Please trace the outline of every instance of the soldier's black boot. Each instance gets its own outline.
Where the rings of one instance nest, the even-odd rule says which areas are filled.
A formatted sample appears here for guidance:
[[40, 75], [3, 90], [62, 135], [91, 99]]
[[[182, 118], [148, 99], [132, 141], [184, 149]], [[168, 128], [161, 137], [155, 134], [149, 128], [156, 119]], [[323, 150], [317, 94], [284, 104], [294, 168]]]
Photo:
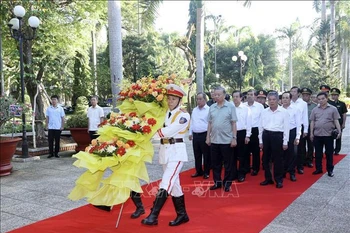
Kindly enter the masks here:
[[149, 216], [141, 221], [142, 224], [147, 225], [157, 225], [158, 223], [158, 216], [167, 199], [168, 195], [167, 191], [163, 189], [160, 189], [157, 194], [156, 197], [156, 198], [153, 204], [153, 208], [151, 208], [151, 212]]
[[139, 193], [132, 191], [131, 191], [130, 195], [131, 199], [135, 205], [136, 207], [136, 209], [134, 213], [132, 213], [131, 218], [134, 219], [139, 217], [140, 215], [145, 214], [145, 211], [142, 202], [140, 193]]
[[176, 219], [170, 222], [169, 221], [169, 226], [177, 226], [183, 223], [185, 223], [189, 221], [189, 218], [186, 211], [185, 206], [184, 195], [183, 195], [179, 197], [172, 197], [173, 202], [177, 215]]

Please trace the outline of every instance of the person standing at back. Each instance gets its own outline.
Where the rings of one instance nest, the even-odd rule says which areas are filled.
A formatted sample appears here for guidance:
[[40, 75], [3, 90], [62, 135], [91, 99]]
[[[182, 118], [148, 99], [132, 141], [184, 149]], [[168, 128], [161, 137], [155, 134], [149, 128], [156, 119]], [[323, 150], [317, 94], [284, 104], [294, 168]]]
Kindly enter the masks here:
[[99, 136], [96, 133], [99, 124], [103, 122], [104, 118], [104, 112], [102, 108], [98, 104], [98, 97], [96, 96], [92, 96], [90, 100], [91, 104], [91, 105], [88, 109], [87, 115], [88, 119], [88, 132], [90, 136], [91, 140], [94, 139], [95, 139]]
[[[330, 92], [332, 100], [333, 101], [329, 101], [329, 105], [330, 104], [336, 107], [340, 115], [339, 123], [342, 131], [344, 129], [346, 124], [346, 120], [347, 108], [345, 103], [339, 100], [340, 90], [337, 88], [332, 88]], [[334, 152], [335, 155], [339, 155], [339, 153], [341, 149], [341, 137], [340, 137], [337, 139], [336, 140]]]
[[[48, 158], [50, 158], [54, 157], [59, 158], [60, 142], [60, 138], [62, 130], [64, 129], [65, 115], [63, 108], [60, 106], [58, 104], [59, 97], [57, 95], [53, 95], [52, 97], [51, 95], [51, 106], [47, 108], [46, 113], [46, 127], [48, 130], [49, 154]], [[53, 145], [55, 141], [55, 149], [54, 151]]]
[[[204, 179], [208, 179], [211, 165], [210, 148], [206, 143], [207, 132], [208, 124], [208, 119], [209, 107], [206, 103], [207, 96], [201, 92], [196, 95], [197, 107], [193, 108], [191, 119], [189, 133], [189, 140], [192, 140], [192, 143], [195, 161], [195, 167], [196, 171], [195, 174], [192, 174], [191, 177], [203, 176]], [[204, 167], [204, 172], [202, 166], [202, 160]]]
[[305, 148], [305, 144], [306, 142], [305, 137], [307, 136], [309, 127], [308, 110], [307, 103], [299, 96], [301, 92], [300, 88], [296, 86], [293, 86], [290, 90], [292, 97], [291, 106], [295, 106], [299, 109], [301, 116], [301, 125], [302, 123], [301, 131], [301, 135], [298, 147], [297, 158], [297, 160], [296, 165], [298, 174], [303, 174], [304, 172], [304, 164], [302, 152], [304, 146]]
[[252, 176], [256, 176], [260, 170], [260, 160], [259, 135], [259, 127], [261, 114], [264, 109], [263, 105], [255, 101], [256, 94], [255, 90], [252, 89], [247, 92], [247, 102], [244, 104], [249, 107], [251, 111], [252, 119], [251, 128], [252, 126], [250, 140], [247, 146], [246, 152], [249, 159], [250, 152], [252, 155], [252, 170], [251, 174]]
[[[243, 96], [241, 92], [235, 89], [232, 94], [233, 102], [235, 106], [236, 110], [236, 114], [238, 119], [236, 123], [237, 127], [237, 145], [234, 149], [233, 175], [233, 179], [237, 179], [235, 178], [238, 177], [238, 182], [245, 182], [246, 174], [250, 172], [250, 165], [249, 154], [246, 153], [248, 142], [249, 144], [251, 133], [251, 128], [252, 117], [250, 108], [243, 104], [242, 101]], [[239, 160], [239, 166], [237, 170], [237, 163]]]
[[[225, 192], [229, 192], [231, 190], [233, 161], [233, 149], [237, 144], [237, 130], [236, 125], [237, 117], [234, 105], [225, 100], [226, 90], [220, 86], [215, 89], [215, 97], [216, 103], [211, 106], [209, 110], [208, 121], [208, 125], [206, 143], [210, 146], [211, 150], [212, 165], [213, 173], [214, 185], [210, 187], [210, 190], [218, 189], [223, 187]], [[221, 173], [223, 164], [225, 169], [224, 179], [221, 178]]]
[[[313, 166], [312, 160], [313, 161], [314, 146], [313, 143], [310, 139], [310, 128], [309, 126], [308, 134], [305, 138], [305, 142], [304, 145], [301, 150], [301, 153], [304, 159], [304, 165], [310, 168], [314, 167]], [[302, 96], [303, 100], [307, 103], [308, 110], [308, 114], [309, 124], [310, 126], [310, 116], [312, 111], [317, 105], [316, 103], [311, 100], [312, 92], [309, 88], [303, 88], [302, 91]], [[307, 152], [306, 149], [306, 145], [307, 147]]]

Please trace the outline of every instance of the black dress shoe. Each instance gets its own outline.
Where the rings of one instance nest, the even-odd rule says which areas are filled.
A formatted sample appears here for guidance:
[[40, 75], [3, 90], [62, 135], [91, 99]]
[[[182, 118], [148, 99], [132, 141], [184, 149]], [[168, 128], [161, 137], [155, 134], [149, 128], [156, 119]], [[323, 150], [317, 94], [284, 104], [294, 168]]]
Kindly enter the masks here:
[[339, 151], [335, 151], [334, 154], [335, 155], [339, 155]]
[[297, 169], [298, 174], [304, 174], [304, 170], [302, 169]]
[[297, 180], [295, 174], [290, 174], [290, 180], [294, 182]]
[[313, 166], [312, 162], [308, 162], [306, 166], [309, 168], [312, 168]]
[[224, 191], [226, 192], [230, 192], [231, 191], [231, 187], [224, 187]]
[[332, 172], [328, 172], [328, 176], [331, 177], [335, 176], [334, 175], [334, 173]]
[[245, 177], [239, 177], [238, 179], [238, 183], [239, 181], [240, 183], [245, 181]]
[[55, 154], [56, 159], [57, 158], [59, 158], [61, 157], [57, 154]]
[[203, 175], [204, 174], [196, 173], [194, 174], [192, 174], [191, 177], [193, 178], [198, 177]]
[[258, 174], [258, 172], [254, 170], [251, 172], [251, 176], [257, 176]]
[[270, 184], [274, 184], [275, 183], [271, 180], [265, 180], [259, 184], [262, 186], [265, 186]]
[[203, 174], [203, 179], [208, 179], [209, 177], [209, 175], [205, 174], [204, 176]]
[[214, 185], [209, 188], [210, 190], [214, 190], [219, 189], [223, 186], [219, 185], [214, 184]]
[[51, 158], [55, 156], [51, 154], [52, 155], [50, 155], [46, 158]]
[[312, 173], [314, 175], [320, 174], [323, 174], [323, 171], [321, 170], [317, 170]]
[[276, 188], [280, 188], [278, 189], [283, 188], [283, 184], [281, 183], [277, 183], [276, 186]]

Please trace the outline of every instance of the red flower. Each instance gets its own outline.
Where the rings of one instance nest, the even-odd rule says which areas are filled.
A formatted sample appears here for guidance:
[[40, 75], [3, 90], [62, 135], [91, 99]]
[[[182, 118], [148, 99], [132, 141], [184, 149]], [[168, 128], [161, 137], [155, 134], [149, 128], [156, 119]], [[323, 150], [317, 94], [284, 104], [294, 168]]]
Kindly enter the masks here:
[[90, 148], [89, 153], [93, 153], [96, 148], [96, 146], [94, 146]]
[[132, 129], [132, 130], [136, 131], [140, 129], [142, 127], [140, 126], [141, 125], [135, 124], [131, 127]]
[[131, 147], [135, 146], [135, 142], [131, 140], [127, 141], [126, 143]]
[[98, 150], [101, 150], [108, 146], [108, 144], [109, 143], [106, 142], [102, 143], [99, 147], [98, 145]]
[[126, 153], [126, 151], [124, 147], [120, 147], [117, 151], [117, 155], [118, 153], [121, 157], [122, 156]]
[[98, 127], [102, 127], [102, 126], [107, 124], [107, 122], [109, 121], [105, 120], [103, 122], [98, 125]]
[[147, 125], [145, 127], [144, 125], [142, 129], [143, 133], [147, 133], [147, 134], [151, 132], [151, 127]]
[[155, 119], [153, 118], [149, 118], [147, 121], [148, 124], [152, 126], [153, 126], [157, 123]]
[[137, 113], [136, 112], [133, 112], [129, 113], [129, 116], [132, 117], [136, 117], [137, 115]]

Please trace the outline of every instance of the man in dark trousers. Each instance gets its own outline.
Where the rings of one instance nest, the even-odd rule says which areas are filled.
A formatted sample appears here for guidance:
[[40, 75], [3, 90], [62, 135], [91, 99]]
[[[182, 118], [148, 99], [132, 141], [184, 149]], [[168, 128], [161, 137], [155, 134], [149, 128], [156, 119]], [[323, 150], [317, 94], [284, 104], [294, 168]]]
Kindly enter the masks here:
[[[346, 121], [347, 108], [345, 103], [339, 100], [340, 90], [337, 88], [332, 88], [330, 92], [332, 100], [328, 103], [336, 107], [339, 113], [340, 117], [339, 122], [341, 129], [342, 132], [345, 127]], [[334, 155], [339, 155], [339, 153], [341, 149], [341, 135], [337, 140], [336, 138], [336, 143], [334, 151]]]
[[341, 129], [339, 124], [339, 120], [340, 116], [336, 108], [328, 103], [328, 93], [322, 92], [317, 95], [319, 105], [313, 109], [310, 118], [311, 122], [310, 127], [310, 139], [313, 140], [315, 149], [315, 154], [316, 170], [312, 173], [315, 175], [323, 173], [322, 168], [323, 147], [325, 147], [326, 161], [326, 166], [329, 178], [334, 176], [333, 171], [334, 168], [333, 163], [333, 156], [334, 144], [332, 134], [333, 130], [337, 129], [339, 133], [336, 139], [340, 138], [341, 133]]
[[[211, 106], [209, 110], [207, 135], [206, 142], [211, 148], [211, 153], [214, 185], [210, 187], [210, 190], [214, 190], [223, 187], [225, 192], [229, 192], [231, 189], [232, 180], [233, 154], [233, 149], [237, 144], [237, 130], [236, 125], [237, 117], [234, 105], [225, 100], [226, 90], [221, 87], [216, 87], [214, 94], [216, 103]], [[221, 174], [223, 163], [225, 170], [224, 179], [221, 178]]]
[[283, 188], [283, 175], [284, 171], [283, 158], [283, 151], [288, 149], [289, 131], [289, 115], [287, 111], [282, 107], [278, 105], [279, 96], [277, 92], [269, 92], [268, 97], [267, 95], [269, 107], [263, 110], [261, 116], [261, 120], [259, 132], [259, 136], [260, 148], [263, 149], [263, 164], [265, 172], [265, 180], [259, 184], [265, 186], [270, 184], [274, 184], [270, 168], [270, 160], [273, 164], [273, 169], [274, 173], [273, 176], [276, 183], [276, 188]]
[[[206, 103], [208, 99], [204, 93], [201, 92], [196, 95], [197, 107], [193, 108], [191, 119], [189, 133], [189, 140], [192, 140], [192, 143], [195, 161], [195, 167], [196, 171], [195, 174], [192, 174], [191, 177], [203, 176], [204, 179], [208, 179], [211, 165], [210, 148], [206, 143], [207, 130], [208, 126], [208, 119], [209, 107]], [[202, 164], [203, 160], [204, 170]]]
[[248, 143], [246, 152], [249, 159], [249, 155], [251, 152], [252, 156], [252, 170], [251, 175], [254, 176], [258, 175], [258, 173], [260, 169], [260, 158], [259, 137], [258, 139], [259, 132], [259, 128], [261, 113], [264, 109], [263, 105], [256, 101], [255, 102], [255, 98], [257, 94], [255, 90], [252, 89], [247, 92], [247, 102], [245, 102], [245, 105], [250, 108], [252, 116], [252, 125], [251, 123], [252, 131], [249, 143]]
[[[303, 158], [304, 164], [304, 166], [311, 168], [313, 167], [313, 162], [312, 164], [313, 159], [314, 147], [313, 143], [310, 139], [310, 126], [308, 132], [307, 137], [301, 138], [301, 141], [304, 140], [306, 141], [301, 143], [303, 143], [303, 146], [300, 151]], [[308, 114], [309, 124], [310, 125], [310, 116], [313, 109], [314, 108], [318, 105], [312, 101], [311, 97], [312, 93], [311, 89], [307, 88], [302, 88], [302, 96], [303, 100], [307, 103], [308, 110]], [[307, 149], [306, 151], [306, 147], [307, 145]]]

